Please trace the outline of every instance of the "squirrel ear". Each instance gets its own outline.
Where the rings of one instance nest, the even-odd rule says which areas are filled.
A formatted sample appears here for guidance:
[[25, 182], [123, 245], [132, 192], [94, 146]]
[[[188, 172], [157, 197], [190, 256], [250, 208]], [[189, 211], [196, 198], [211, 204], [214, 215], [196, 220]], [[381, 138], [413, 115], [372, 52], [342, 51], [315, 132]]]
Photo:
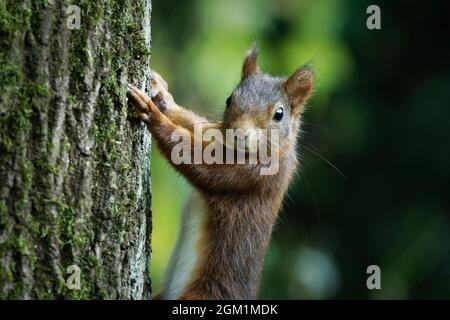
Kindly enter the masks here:
[[251, 75], [259, 72], [259, 68], [257, 64], [258, 50], [256, 46], [253, 46], [252, 48], [247, 51], [244, 62], [242, 71], [242, 75], [241, 80], [243, 80], [249, 76]]
[[308, 100], [312, 94], [314, 75], [312, 70], [308, 67], [300, 67], [287, 79], [283, 86], [291, 104], [292, 110], [293, 115], [295, 116], [299, 114], [303, 106]]

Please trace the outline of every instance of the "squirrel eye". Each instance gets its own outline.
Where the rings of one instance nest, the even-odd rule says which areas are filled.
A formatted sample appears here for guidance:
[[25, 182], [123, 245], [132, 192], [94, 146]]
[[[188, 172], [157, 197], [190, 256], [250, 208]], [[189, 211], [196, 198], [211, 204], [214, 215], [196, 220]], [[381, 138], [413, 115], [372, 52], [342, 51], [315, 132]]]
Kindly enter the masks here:
[[274, 120], [278, 121], [282, 121], [281, 120], [283, 117], [284, 112], [282, 107], [278, 107], [274, 115]]
[[226, 100], [226, 108], [229, 108], [231, 103], [231, 96], [229, 96]]

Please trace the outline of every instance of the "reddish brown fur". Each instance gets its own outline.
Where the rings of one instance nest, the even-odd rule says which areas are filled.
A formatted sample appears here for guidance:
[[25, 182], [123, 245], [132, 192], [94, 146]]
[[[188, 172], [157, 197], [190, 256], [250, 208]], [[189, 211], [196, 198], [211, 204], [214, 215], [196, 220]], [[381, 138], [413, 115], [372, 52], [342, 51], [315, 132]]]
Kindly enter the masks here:
[[[264, 259], [270, 240], [272, 229], [282, 205], [283, 199], [297, 164], [295, 146], [299, 125], [299, 118], [303, 105], [309, 97], [312, 87], [312, 73], [300, 69], [292, 77], [287, 80], [284, 87], [292, 104], [292, 133], [279, 150], [280, 168], [278, 174], [265, 176], [259, 174], [260, 165], [188, 164], [172, 165], [191, 182], [200, 193], [205, 201], [208, 213], [203, 225], [199, 251], [201, 255], [187, 289], [178, 299], [251, 299], [256, 298]], [[176, 143], [171, 141], [171, 135], [176, 129], [181, 130], [187, 139], [193, 140], [193, 124], [203, 122], [207, 128], [211, 127], [224, 129], [223, 124], [212, 122], [180, 107], [172, 102], [164, 113], [142, 92], [133, 87], [128, 95], [142, 113], [141, 117], [147, 124], [160, 150], [171, 164], [171, 151]], [[243, 76], [258, 71], [255, 52], [250, 52], [246, 59], [243, 69]], [[267, 111], [249, 116], [263, 123], [271, 120], [272, 105]], [[233, 118], [239, 119], [243, 115], [234, 110]]]

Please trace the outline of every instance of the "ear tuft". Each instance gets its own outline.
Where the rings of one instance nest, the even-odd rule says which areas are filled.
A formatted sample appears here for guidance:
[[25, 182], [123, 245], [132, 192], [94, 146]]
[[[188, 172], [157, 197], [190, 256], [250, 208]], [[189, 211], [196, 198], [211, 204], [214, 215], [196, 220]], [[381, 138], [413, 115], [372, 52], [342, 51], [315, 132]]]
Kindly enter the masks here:
[[306, 65], [301, 67], [294, 72], [284, 84], [283, 86], [291, 104], [294, 115], [299, 114], [303, 106], [307, 102], [311, 95], [313, 90], [314, 73], [310, 65]]
[[242, 76], [241, 80], [245, 79], [246, 78], [251, 75], [259, 72], [259, 68], [257, 64], [258, 53], [258, 49], [256, 45], [253, 45], [247, 52], [245, 56], [242, 72]]

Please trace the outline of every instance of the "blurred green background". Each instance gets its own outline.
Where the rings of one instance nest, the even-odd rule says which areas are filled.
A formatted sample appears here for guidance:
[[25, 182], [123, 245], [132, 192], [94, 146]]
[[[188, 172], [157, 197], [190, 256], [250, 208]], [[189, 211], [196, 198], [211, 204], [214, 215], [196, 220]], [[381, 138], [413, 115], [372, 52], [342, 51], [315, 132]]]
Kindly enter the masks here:
[[[366, 27], [368, 1], [332, 0], [298, 1], [240, 0], [154, 0], [152, 16], [152, 66], [165, 77], [177, 102], [212, 118], [220, 118], [228, 95], [239, 81], [244, 52], [256, 38], [260, 48], [260, 66], [264, 72], [287, 76], [300, 65], [312, 59], [317, 73], [316, 92], [306, 115], [301, 140], [302, 167], [291, 188], [273, 238], [265, 264], [260, 297], [277, 299], [376, 298], [450, 298], [449, 138], [450, 78], [448, 39], [439, 33], [450, 30], [443, 5], [408, 1], [375, 1], [381, 8], [382, 30], [370, 31]], [[155, 292], [161, 287], [164, 272], [178, 233], [181, 206], [189, 190], [188, 184], [172, 170], [154, 149], [152, 167], [154, 216], [152, 278]], [[382, 290], [369, 291], [366, 286], [366, 267], [372, 264], [380, 265]], [[345, 176], [338, 173], [328, 161], [332, 162]]]

